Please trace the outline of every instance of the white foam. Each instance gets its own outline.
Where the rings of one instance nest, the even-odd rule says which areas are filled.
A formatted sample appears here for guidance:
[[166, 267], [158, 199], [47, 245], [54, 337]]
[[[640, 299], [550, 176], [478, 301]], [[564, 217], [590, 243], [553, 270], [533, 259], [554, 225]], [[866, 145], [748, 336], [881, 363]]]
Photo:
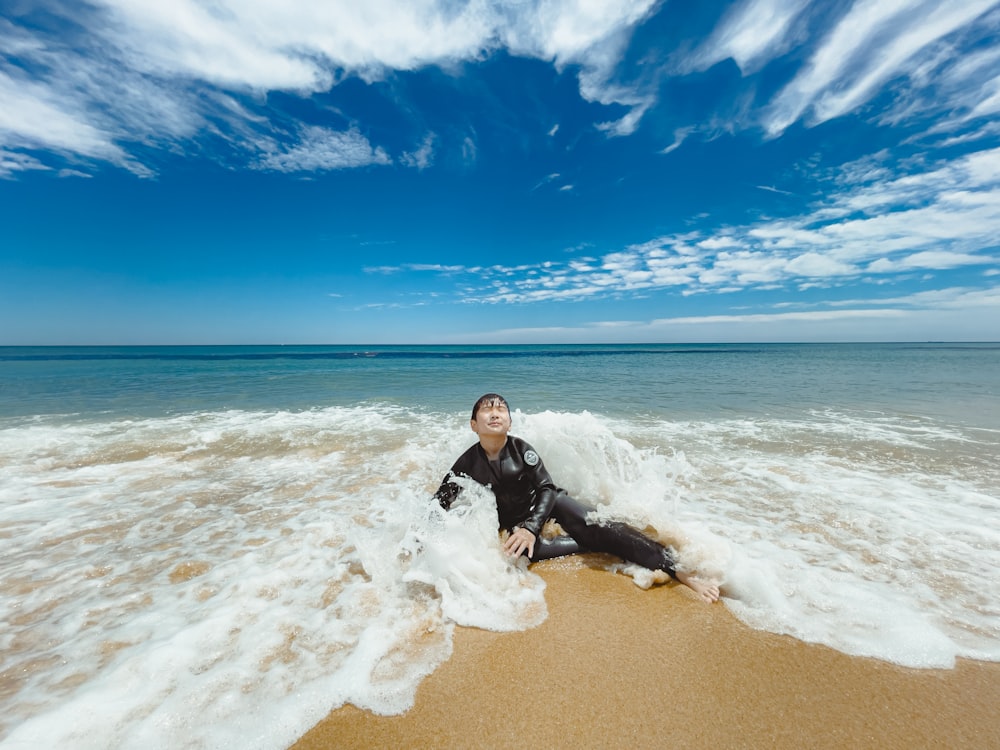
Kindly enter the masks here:
[[712, 520], [712, 527], [730, 539], [738, 552], [727, 575], [723, 593], [737, 616], [753, 626], [825, 644], [847, 653], [876, 657], [911, 667], [949, 667], [957, 656], [1000, 660], [1000, 626], [996, 617], [1000, 593], [994, 576], [983, 574], [1000, 563], [1000, 528], [995, 522], [1000, 500], [988, 490], [997, 486], [995, 469], [983, 456], [993, 451], [954, 429], [897, 420], [828, 415], [817, 422], [750, 421], [661, 425], [671, 441], [683, 441], [696, 473], [690, 477], [689, 509]]
[[520, 558], [514, 565], [502, 552], [497, 533], [497, 513], [493, 495], [466, 478], [456, 481], [466, 489], [448, 513], [433, 503], [429, 506], [423, 523], [416, 525], [404, 546], [413, 556], [403, 581], [419, 581], [433, 586], [440, 596], [445, 616], [458, 624], [500, 631], [521, 630], [536, 626], [544, 620], [547, 613], [543, 596], [544, 582], [537, 576], [528, 572], [525, 558]]
[[9, 733], [4, 746], [143, 747], [285, 747], [330, 709], [347, 701], [381, 713], [399, 713], [410, 706], [419, 680], [450, 654], [452, 621], [442, 616], [441, 599], [431, 588], [404, 581], [408, 561], [400, 548], [448, 460], [419, 462], [451, 439], [451, 428], [406, 411], [384, 407], [285, 414], [207, 414], [170, 419], [67, 426], [38, 424], [1, 433], [2, 458], [13, 469], [0, 487], [0, 528], [9, 539], [0, 615], [14, 627], [5, 634], [5, 667], [25, 677], [3, 714]]
[[[0, 614], [4, 672], [19, 679], [0, 711], [3, 747], [286, 747], [331, 709], [346, 702], [383, 714], [406, 711], [422, 678], [449, 656], [455, 623], [503, 631], [533, 627], [545, 618], [544, 585], [521, 561], [513, 565], [501, 554], [490, 493], [470, 486], [452, 512], [444, 513], [429, 499], [443, 475], [472, 439], [465, 417], [374, 405], [293, 413], [227, 412], [91, 423], [36, 419], [0, 428], [0, 532], [4, 545]], [[726, 605], [755, 627], [910, 666], [948, 666], [958, 657], [1000, 660], [1000, 590], [993, 574], [1000, 563], [995, 439], [932, 423], [867, 415], [816, 414], [813, 421], [768, 419], [680, 423], [547, 412], [515, 416], [515, 432], [536, 446], [557, 482], [607, 516], [654, 526], [676, 549], [681, 564], [722, 581]], [[641, 571], [625, 567], [641, 586], [649, 584]]]

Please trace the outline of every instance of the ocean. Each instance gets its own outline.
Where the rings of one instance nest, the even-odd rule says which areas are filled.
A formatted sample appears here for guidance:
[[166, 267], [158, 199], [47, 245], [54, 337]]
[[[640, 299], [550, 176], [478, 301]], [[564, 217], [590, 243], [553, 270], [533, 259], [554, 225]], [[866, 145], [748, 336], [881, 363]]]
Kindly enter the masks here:
[[[449, 658], [455, 625], [505, 631], [533, 628], [546, 618], [545, 584], [524, 562], [510, 563], [500, 552], [491, 495], [472, 486], [448, 514], [429, 499], [455, 458], [476, 439], [468, 425], [471, 404], [485, 391], [505, 394], [513, 411], [513, 431], [533, 444], [558, 483], [608, 516], [652, 527], [673, 545], [680, 564], [721, 582], [722, 604], [749, 626], [912, 668], [952, 668], [956, 659], [1000, 660], [1000, 344], [924, 344], [517, 346], [0, 347], [0, 748], [285, 748], [334, 708], [349, 703], [383, 715], [407, 711], [422, 679]], [[640, 588], [652, 584], [647, 571], [608, 561], [609, 574], [628, 574]]]

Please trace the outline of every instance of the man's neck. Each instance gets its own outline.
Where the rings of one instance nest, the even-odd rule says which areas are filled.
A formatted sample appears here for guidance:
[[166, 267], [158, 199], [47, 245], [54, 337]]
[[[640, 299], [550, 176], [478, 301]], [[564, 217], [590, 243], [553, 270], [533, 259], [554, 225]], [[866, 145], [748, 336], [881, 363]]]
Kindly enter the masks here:
[[500, 453], [507, 441], [507, 436], [495, 435], [497, 436], [480, 436], [480, 443], [489, 460], [493, 461], [498, 459]]

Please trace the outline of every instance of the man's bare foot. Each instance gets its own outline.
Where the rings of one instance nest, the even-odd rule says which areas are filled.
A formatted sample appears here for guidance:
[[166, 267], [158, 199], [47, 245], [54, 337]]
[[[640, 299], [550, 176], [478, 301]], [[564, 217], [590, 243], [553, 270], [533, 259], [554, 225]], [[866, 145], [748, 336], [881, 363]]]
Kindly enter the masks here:
[[720, 595], [720, 591], [717, 585], [703, 581], [689, 574], [678, 571], [676, 574], [677, 580], [690, 588], [697, 594], [699, 598], [708, 603], [712, 603], [718, 600]]

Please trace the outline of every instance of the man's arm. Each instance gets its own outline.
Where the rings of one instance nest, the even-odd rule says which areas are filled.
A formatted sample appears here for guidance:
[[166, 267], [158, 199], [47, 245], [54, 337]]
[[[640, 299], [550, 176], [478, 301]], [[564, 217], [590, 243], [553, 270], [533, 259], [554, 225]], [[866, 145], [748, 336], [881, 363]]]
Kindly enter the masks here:
[[553, 510], [555, 504], [557, 489], [542, 488], [536, 492], [535, 499], [528, 516], [519, 526], [530, 532], [537, 538], [542, 528]]
[[443, 509], [449, 510], [453, 501], [460, 493], [462, 488], [456, 483], [450, 480], [456, 475], [453, 469], [446, 475], [439, 488], [434, 495], [434, 499], [440, 504]]
[[541, 459], [531, 446], [521, 440], [519, 447], [521, 451], [526, 474], [534, 496], [528, 516], [519, 525], [537, 538], [543, 526], [548, 519], [554, 507], [559, 490], [550, 476]]
[[528, 515], [511, 533], [504, 545], [504, 552], [513, 557], [517, 557], [526, 552], [529, 558], [533, 557], [534, 549], [542, 527], [547, 520], [554, 506], [558, 490], [537, 454], [529, 445], [523, 444], [522, 459], [524, 463], [525, 473], [531, 487], [533, 499]]
[[477, 445], [473, 445], [456, 460], [442, 482], [439, 488], [434, 494], [434, 498], [445, 510], [449, 510], [453, 502], [462, 491], [462, 487], [452, 480], [457, 476], [467, 476], [479, 481], [477, 474], [474, 469]]

